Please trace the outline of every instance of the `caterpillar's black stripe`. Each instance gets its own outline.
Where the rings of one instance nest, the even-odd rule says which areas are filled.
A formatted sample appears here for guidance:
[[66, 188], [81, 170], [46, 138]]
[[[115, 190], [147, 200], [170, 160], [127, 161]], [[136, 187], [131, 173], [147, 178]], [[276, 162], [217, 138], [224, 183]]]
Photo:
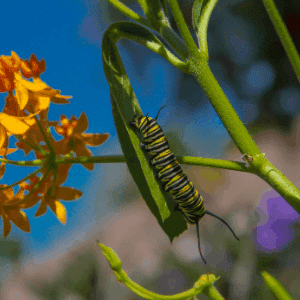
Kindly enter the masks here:
[[157, 124], [157, 115], [156, 119], [146, 116], [135, 116], [133, 121], [129, 123], [141, 132], [144, 144], [142, 144], [142, 149], [150, 155], [150, 162], [163, 189], [167, 192], [171, 193], [173, 198], [189, 224], [196, 224], [197, 228], [200, 255], [205, 263], [201, 250], [198, 223], [203, 217], [206, 214], [212, 215], [220, 220], [227, 225], [237, 239], [238, 239], [231, 228], [224, 220], [205, 209], [202, 196], [200, 196], [199, 191], [195, 189], [193, 184], [185, 174], [182, 169], [175, 156], [171, 151], [170, 147], [161, 127]]

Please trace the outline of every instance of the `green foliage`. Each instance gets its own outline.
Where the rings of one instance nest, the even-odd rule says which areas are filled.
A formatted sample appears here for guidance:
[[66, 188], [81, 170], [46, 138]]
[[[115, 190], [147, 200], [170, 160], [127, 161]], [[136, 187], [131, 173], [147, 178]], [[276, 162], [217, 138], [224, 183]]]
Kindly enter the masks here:
[[[139, 189], [149, 208], [171, 240], [186, 229], [186, 223], [174, 213], [165, 194], [161, 190], [145, 157], [139, 146], [139, 138], [129, 125], [135, 115], [143, 115], [141, 109], [123, 65], [116, 44], [119, 39], [125, 38], [138, 43], [144, 46], [163, 57], [179, 70], [193, 75], [202, 87], [205, 93], [246, 162], [245, 164], [210, 159], [210, 161], [202, 159], [202, 165], [252, 173], [257, 175], [271, 186], [295, 209], [300, 213], [300, 190], [274, 166], [259, 149], [230, 103], [210, 69], [208, 63], [209, 53], [207, 45], [207, 31], [209, 19], [218, 0], [195, 0], [192, 12], [193, 24], [200, 45], [196, 45], [176, 0], [169, 0], [168, 3], [181, 36], [173, 30], [167, 17], [167, 8], [166, 1], [156, 1], [138, 0], [146, 18], [139, 15], [117, 0], [109, 0], [115, 7], [135, 21], [149, 28], [149, 30], [135, 23], [122, 22], [111, 25], [104, 35], [102, 45], [103, 65], [110, 88], [113, 114], [121, 146], [129, 169]], [[147, 299], [182, 299], [182, 295], [168, 296], [155, 295], [132, 282], [122, 270], [120, 265], [117, 269], [113, 268], [118, 279], [127, 285], [134, 292]], [[204, 291], [211, 291], [206, 293], [211, 299], [223, 299], [215, 290], [209, 288], [216, 279], [212, 274], [197, 282], [194, 287], [197, 291], [187, 297], [195, 297], [199, 290]], [[294, 47], [286, 31], [282, 30], [281, 26], [275, 26], [280, 32], [280, 38], [285, 47], [287, 52]], [[264, 0], [268, 12], [275, 21], [281, 24], [282, 20], [277, 17], [277, 11], [271, 0]], [[270, 277], [263, 275], [272, 292], [279, 290], [279, 285]], [[291, 59], [296, 73], [300, 75], [300, 69], [297, 64], [299, 60], [298, 54], [294, 51]], [[158, 36], [166, 42], [166, 47], [150, 30], [154, 30]], [[190, 163], [199, 164], [199, 158], [190, 158]], [[105, 247], [105, 252], [114, 250]], [[185, 158], [181, 158], [181, 162], [185, 162]], [[104, 250], [104, 244], [99, 246]], [[114, 257], [106, 255], [107, 259]], [[204, 282], [209, 284], [204, 288]], [[172, 47], [172, 52], [167, 49]]]

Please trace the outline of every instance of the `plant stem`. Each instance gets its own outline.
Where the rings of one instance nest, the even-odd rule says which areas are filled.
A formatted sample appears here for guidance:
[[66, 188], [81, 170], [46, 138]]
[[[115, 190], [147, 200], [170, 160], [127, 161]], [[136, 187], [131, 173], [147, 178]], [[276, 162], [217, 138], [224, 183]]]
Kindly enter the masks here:
[[204, 5], [203, 12], [201, 13], [201, 17], [199, 27], [198, 36], [200, 49], [202, 53], [207, 53], [208, 55], [207, 38], [207, 31], [209, 20], [214, 8], [216, 5], [218, 1], [219, 0], [209, 0], [205, 6]]
[[269, 16], [277, 33], [286, 52], [290, 61], [295, 72], [299, 82], [300, 82], [300, 60], [299, 55], [294, 44], [290, 35], [274, 3], [272, 0], [262, 0], [262, 1]]
[[169, 0], [169, 4], [179, 30], [183, 38], [190, 53], [191, 54], [195, 56], [199, 53], [199, 49], [197, 47], [196, 43], [195, 43], [191, 34], [188, 28], [181, 11], [177, 2], [177, 0]]
[[259, 149], [255, 143], [242, 122], [227, 98], [210, 69], [206, 61], [201, 58], [199, 54], [197, 58], [191, 58], [191, 68], [193, 68], [193, 73], [195, 77], [202, 87], [225, 127], [238, 148], [242, 154], [256, 155], [261, 153]]

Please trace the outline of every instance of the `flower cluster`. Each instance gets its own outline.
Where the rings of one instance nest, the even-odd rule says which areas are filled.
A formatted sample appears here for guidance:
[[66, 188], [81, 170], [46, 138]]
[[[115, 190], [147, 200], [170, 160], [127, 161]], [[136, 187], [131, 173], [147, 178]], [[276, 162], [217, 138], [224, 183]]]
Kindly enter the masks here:
[[[71, 166], [71, 163], [64, 163], [64, 158], [82, 157], [92, 157], [91, 151], [85, 146], [98, 146], [107, 140], [109, 134], [90, 134], [84, 133], [88, 127], [88, 120], [86, 115], [83, 111], [79, 118], [72, 117], [68, 120], [65, 115], [61, 115], [60, 121], [48, 121], [48, 114], [50, 103], [63, 104], [69, 103], [68, 99], [73, 97], [60, 95], [60, 90], [53, 89], [40, 79], [40, 75], [46, 70], [46, 64], [44, 59], [38, 61], [33, 53], [28, 61], [18, 57], [16, 53], [12, 51], [11, 56], [0, 56], [0, 93], [7, 93], [3, 110], [0, 114], [0, 154], [1, 158], [0, 173], [0, 179], [5, 175], [6, 164], [13, 163], [20, 166], [34, 166], [40, 168], [24, 178], [10, 185], [0, 184], [0, 216], [2, 216], [4, 236], [8, 236], [11, 230], [11, 221], [23, 231], [30, 232], [30, 224], [26, 214], [23, 210], [34, 206], [39, 203], [35, 216], [42, 216], [46, 211], [48, 205], [62, 223], [66, 223], [66, 210], [60, 200], [70, 201], [78, 199], [83, 193], [73, 188], [61, 186], [66, 180]], [[26, 161], [14, 162], [7, 159], [7, 155], [21, 149], [26, 156], [32, 151], [37, 159], [30, 162]], [[13, 135], [18, 141], [13, 149], [9, 148], [9, 139]], [[63, 138], [59, 140], [55, 140], [52, 134], [53, 130]], [[93, 170], [93, 163], [82, 163], [89, 170]], [[15, 194], [13, 187], [19, 187]]]

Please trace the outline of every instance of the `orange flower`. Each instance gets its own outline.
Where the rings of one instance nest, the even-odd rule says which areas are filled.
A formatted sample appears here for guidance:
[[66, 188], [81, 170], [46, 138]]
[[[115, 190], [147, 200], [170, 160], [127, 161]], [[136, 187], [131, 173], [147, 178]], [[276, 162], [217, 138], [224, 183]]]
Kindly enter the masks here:
[[[21, 135], [21, 136], [24, 141], [24, 142], [20, 141], [16, 143], [16, 146], [20, 149], [24, 151], [25, 155], [28, 155], [29, 152], [38, 148], [46, 151], [44, 151], [43, 152], [45, 153], [50, 151], [49, 150], [46, 144], [44, 136], [41, 131], [37, 124], [31, 125], [27, 132]], [[47, 122], [44, 120], [39, 120], [39, 122], [41, 126], [43, 131], [47, 136], [52, 145], [55, 141], [51, 134], [52, 133], [48, 134], [47, 129]], [[36, 157], [39, 159], [43, 157], [38, 151], [35, 151]], [[59, 122], [53, 122], [52, 123], [56, 124]]]
[[[102, 134], [84, 134], [83, 132], [87, 130], [88, 126], [88, 121], [86, 116], [83, 111], [78, 120], [73, 116], [68, 120], [65, 115], [61, 115], [61, 125], [55, 126], [56, 132], [65, 138], [57, 143], [57, 147], [61, 150], [61, 154], [69, 154], [73, 149], [78, 157], [82, 156], [91, 157], [92, 155], [89, 149], [86, 148], [86, 145], [93, 146], [97, 146], [105, 142], [109, 135], [108, 133]], [[93, 170], [93, 163], [82, 164], [89, 170]]]
[[[0, 156], [3, 156], [5, 159], [7, 155], [12, 153], [16, 151], [18, 149], [8, 149], [8, 135], [5, 128], [0, 124]], [[4, 175], [6, 166], [4, 162], [1, 162], [0, 167], [0, 180]]]
[[8, 69], [13, 72], [15, 72], [19, 70], [21, 64], [21, 60], [18, 56], [14, 51], [11, 51], [11, 56], [7, 56], [1, 55], [0, 57], [0, 61], [2, 65], [3, 66], [7, 69]]
[[66, 201], [71, 201], [76, 200], [80, 197], [82, 196], [82, 192], [73, 188], [69, 187], [62, 187], [58, 186], [54, 192], [52, 190], [52, 186], [47, 185], [49, 186], [43, 198], [41, 198], [42, 201], [35, 215], [36, 217], [39, 216], [43, 215], [47, 210], [47, 206], [49, 206], [60, 222], [64, 224], [66, 223], [66, 217], [67, 215], [65, 206], [58, 200], [60, 199]]
[[[34, 189], [39, 182], [40, 181], [40, 177], [36, 175], [34, 175], [29, 179], [30, 183], [28, 184], [24, 182], [23, 185], [24, 190], [30, 191]], [[48, 183], [47, 178], [45, 180], [41, 182], [39, 186], [33, 193], [33, 195], [38, 196], [39, 196], [42, 194], [44, 194], [45, 187]]]
[[12, 50], [11, 55], [12, 56], [7, 56], [1, 55], [0, 58], [0, 92], [7, 92], [11, 93], [14, 89], [14, 84], [13, 73], [17, 71], [20, 67], [21, 61], [17, 54], [13, 51]]
[[[30, 183], [28, 184], [24, 182], [22, 184], [23, 189], [29, 191], [36, 189], [29, 198], [29, 204], [26, 199], [26, 208], [32, 203], [32, 199], [36, 199], [41, 200], [41, 202], [35, 216], [40, 216], [44, 214], [47, 210], [48, 205], [60, 221], [64, 224], [66, 221], [66, 210], [63, 204], [60, 203], [59, 199], [66, 201], [70, 201], [75, 200], [82, 196], [82, 192], [73, 188], [69, 187], [61, 187], [60, 185], [66, 180], [69, 169], [71, 166], [71, 164], [63, 164], [58, 166], [58, 174], [54, 185], [53, 179], [53, 175], [48, 175], [47, 178], [40, 182], [41, 177], [37, 176], [38, 175], [33, 176], [29, 179]], [[40, 185], [36, 188], [37, 183]], [[21, 205], [25, 205], [23, 202]]]
[[[30, 232], [30, 226], [29, 221], [25, 213], [20, 208], [27, 208], [32, 206], [36, 204], [39, 199], [34, 197], [30, 198], [26, 204], [24, 203], [21, 205], [17, 204], [24, 198], [24, 189], [21, 185], [20, 188], [16, 195], [14, 197], [14, 192], [12, 187], [0, 191], [0, 214], [3, 219], [3, 225], [4, 237], [8, 236], [11, 230], [11, 221], [18, 227], [22, 230], [26, 232]], [[0, 188], [6, 187], [8, 185], [0, 185]]]
[[5, 113], [0, 113], [0, 124], [4, 127], [7, 134], [9, 136], [13, 134], [20, 135], [25, 134], [29, 129], [35, 122], [33, 118], [33, 116], [19, 117], [12, 116]]
[[44, 72], [46, 68], [46, 64], [44, 58], [43, 58], [39, 61], [38, 62], [36, 55], [31, 53], [30, 60], [23, 60], [22, 64], [21, 65], [21, 69], [22, 75], [26, 78], [37, 77], [41, 76], [39, 75]]
[[4, 156], [4, 157], [9, 154], [14, 152], [18, 149], [8, 149], [9, 140], [8, 139], [9, 136], [6, 129], [0, 123], [0, 156]]
[[32, 107], [33, 107], [34, 113], [39, 113], [40, 111], [48, 109], [49, 105], [50, 105], [50, 101], [55, 103], [64, 104], [70, 103], [67, 99], [72, 98], [71, 96], [64, 96], [60, 95], [60, 91], [53, 89], [40, 79], [34, 77], [33, 82], [22, 78], [21, 74], [18, 72], [14, 73], [14, 78], [15, 90], [16, 94], [15, 96], [18, 104], [21, 110], [25, 108], [32, 113], [31, 108], [28, 104], [29, 101]]
[[14, 89], [14, 79], [13, 72], [5, 67], [4, 63], [0, 60], [0, 92], [7, 92], [12, 93], [12, 92]]

